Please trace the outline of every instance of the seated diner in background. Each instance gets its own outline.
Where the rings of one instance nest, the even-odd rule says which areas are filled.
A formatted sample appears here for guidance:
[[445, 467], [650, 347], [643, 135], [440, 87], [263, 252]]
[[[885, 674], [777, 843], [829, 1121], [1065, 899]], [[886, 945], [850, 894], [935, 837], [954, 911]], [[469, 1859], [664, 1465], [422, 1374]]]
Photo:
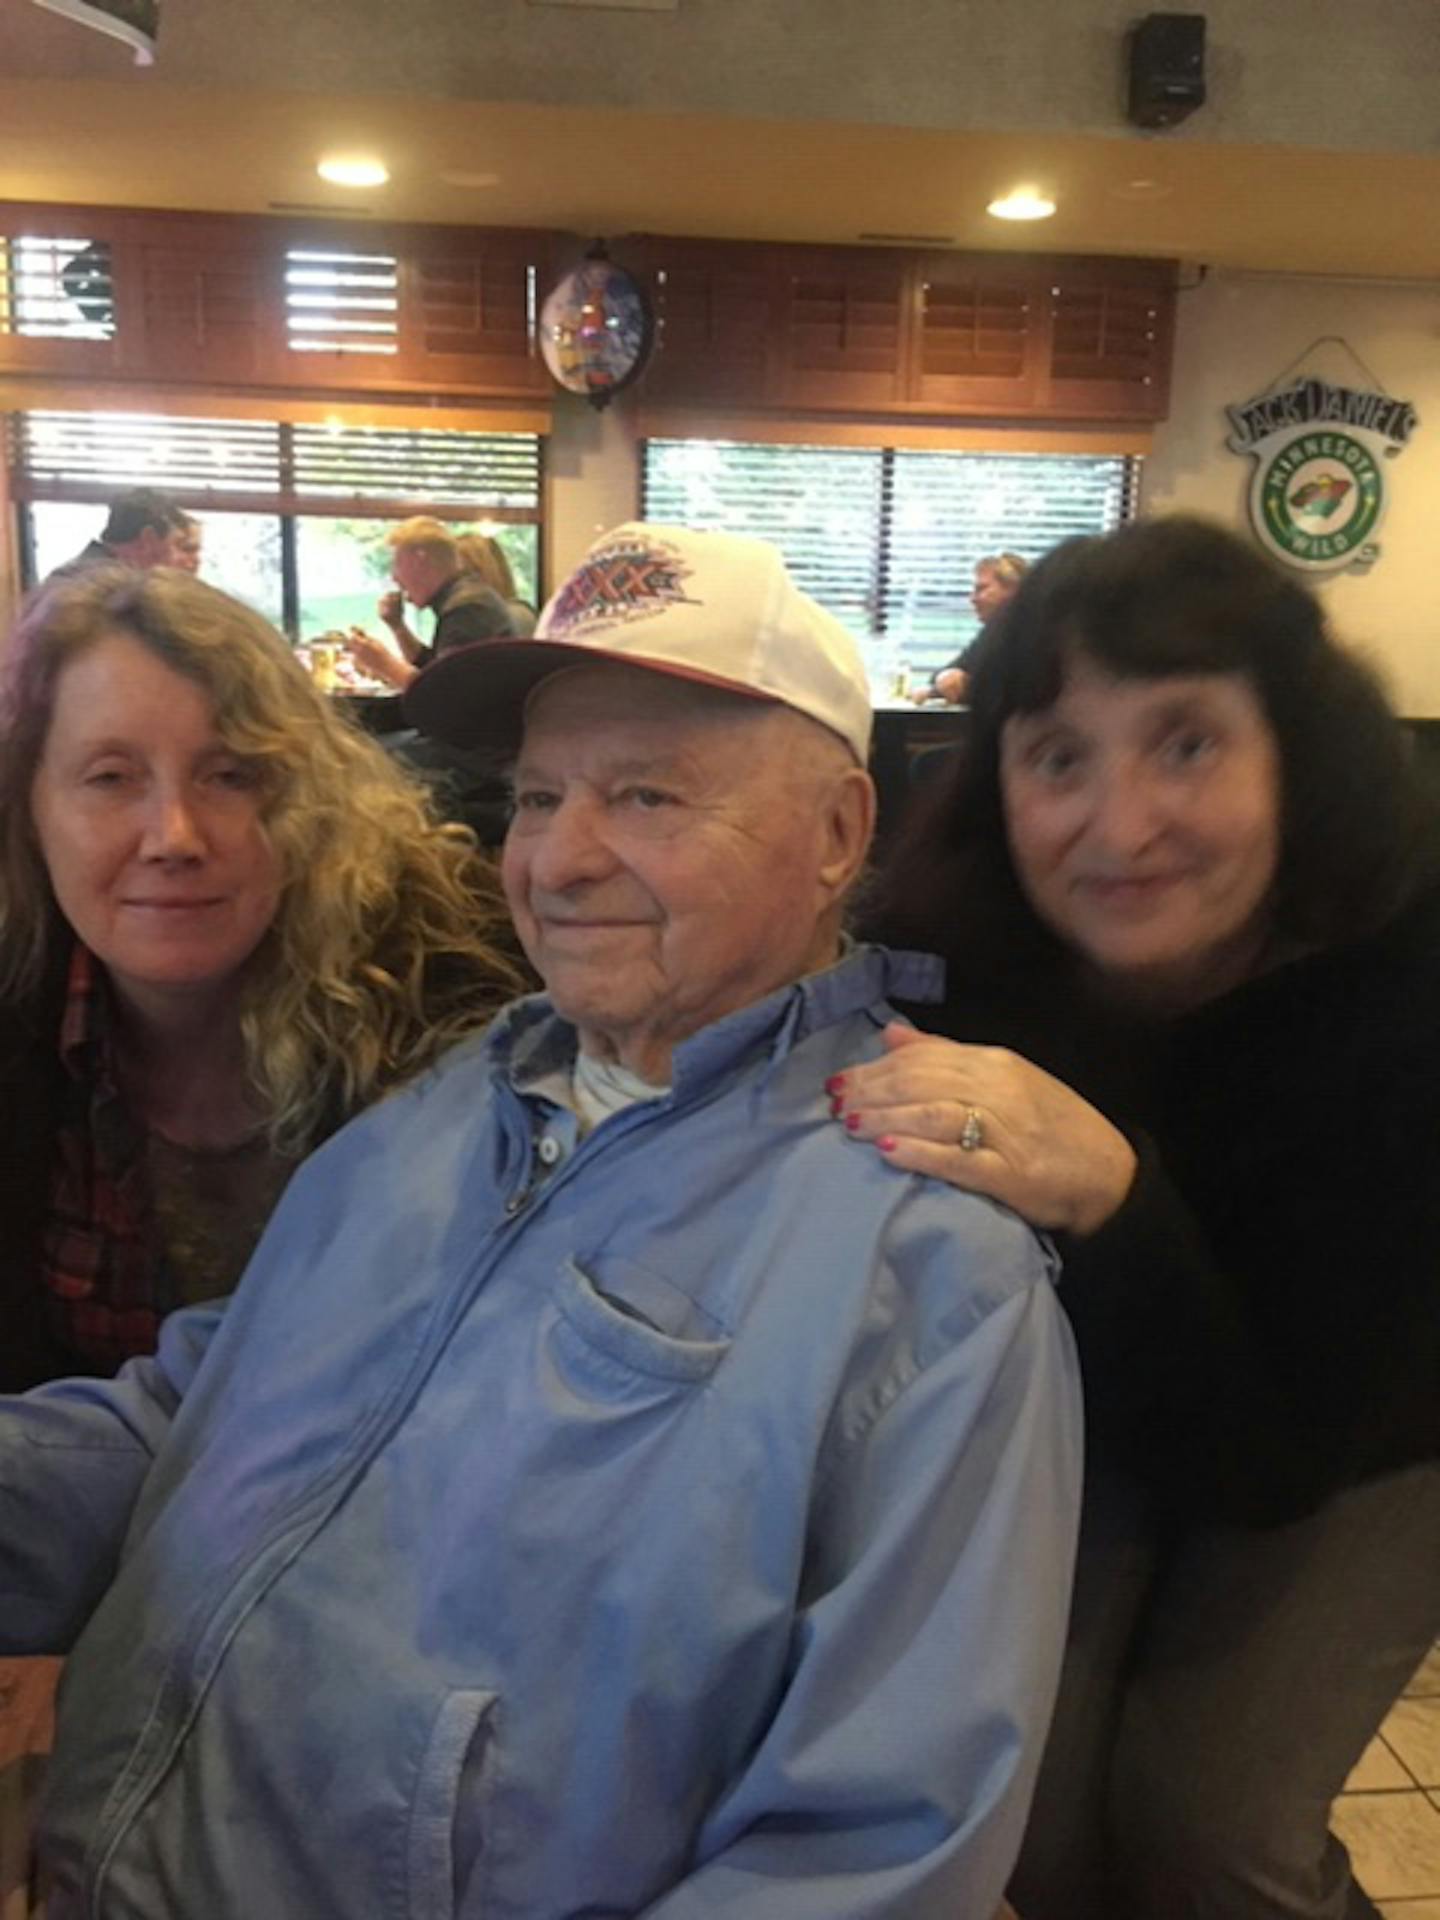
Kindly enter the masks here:
[[935, 672], [916, 697], [918, 704], [933, 699], [940, 699], [951, 705], [963, 704], [967, 698], [970, 661], [988, 624], [1010, 601], [1029, 568], [1029, 562], [1018, 553], [1004, 552], [982, 557], [975, 565], [971, 604], [980, 625], [980, 632], [949, 662]]
[[517, 985], [494, 880], [464, 831], [436, 824], [418, 787], [334, 713], [263, 618], [217, 591], [178, 574], [95, 567], [42, 588], [23, 611], [7, 657], [0, 730], [0, 1204], [6, 1226], [0, 1265], [0, 1384], [10, 1392], [62, 1373], [111, 1373], [128, 1357], [153, 1351], [160, 1322], [173, 1307], [229, 1291], [297, 1161], [360, 1107], [421, 1070], [449, 1044], [481, 1026]]
[[188, 512], [181, 510], [172, 546], [172, 555], [170, 563], [179, 569], [193, 575], [199, 574], [203, 552], [204, 525]]
[[165, 1920], [238, 1912], [278, 1920], [352, 1920], [388, 1900], [414, 1915], [646, 1915], [648, 1920], [900, 1920], [993, 1914], [1015, 1854], [1059, 1664], [1079, 1492], [1078, 1378], [1045, 1247], [1009, 1212], [892, 1167], [830, 1126], [821, 1083], [839, 1062], [878, 1052], [890, 994], [934, 985], [932, 964], [847, 943], [840, 922], [873, 826], [868, 684], [855, 642], [792, 584], [776, 551], [750, 539], [631, 525], [599, 542], [550, 604], [534, 640], [499, 645], [484, 681], [450, 653], [423, 677], [433, 727], [513, 760], [516, 810], [503, 872], [518, 931], [546, 989], [345, 1129], [297, 1173], [227, 1313], [184, 1312], [116, 1383], [58, 1383], [0, 1405], [0, 1633], [13, 1651], [75, 1645], [64, 1691], [42, 1846], [60, 1905]]
[[[196, 571], [188, 562], [189, 542], [199, 532], [194, 520], [167, 495], [151, 488], [133, 488], [118, 494], [111, 500], [103, 530], [78, 555], [51, 571], [49, 581], [76, 575], [96, 565], [117, 564], [141, 568], [169, 566]], [[194, 547], [197, 567], [199, 549]]]
[[1369, 671], [1329, 637], [1315, 596], [1225, 529], [1178, 517], [1066, 544], [1039, 562], [973, 660], [967, 741], [896, 849], [876, 919], [886, 935], [945, 957], [947, 1000], [907, 1010], [939, 1038], [892, 1027], [883, 1063], [857, 1062], [836, 1084], [836, 1116], [884, 1160], [995, 1198], [1059, 1237], [1061, 1290], [1083, 1358], [1089, 1443], [1085, 1513], [1065, 1679], [1013, 1897], [1025, 1920], [1355, 1920], [1376, 1914], [1328, 1821], [1331, 1803], [1440, 1628], [1440, 823], [1412, 751]]
[[[511, 610], [499, 593], [463, 561], [457, 541], [442, 522], [422, 515], [396, 525], [386, 536], [393, 553], [394, 588], [382, 596], [376, 610], [393, 637], [393, 646], [355, 627], [347, 639], [352, 655], [367, 672], [398, 692], [403, 692], [430, 661], [449, 648], [490, 639], [512, 637], [517, 630]], [[429, 645], [421, 641], [405, 621], [405, 601], [434, 614], [435, 624]]]

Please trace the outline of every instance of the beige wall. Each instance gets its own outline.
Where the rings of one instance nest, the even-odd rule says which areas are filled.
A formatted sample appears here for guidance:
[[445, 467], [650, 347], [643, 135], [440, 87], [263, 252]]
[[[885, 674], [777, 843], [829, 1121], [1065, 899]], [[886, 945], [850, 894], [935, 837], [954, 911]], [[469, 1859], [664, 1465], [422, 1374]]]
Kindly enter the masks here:
[[[1440, 285], [1393, 286], [1312, 279], [1218, 274], [1181, 300], [1171, 419], [1159, 432], [1145, 478], [1144, 511], [1197, 511], [1245, 526], [1245, 495], [1254, 460], [1227, 451], [1224, 407], [1257, 395], [1320, 335], [1342, 335], [1390, 394], [1414, 402], [1420, 423], [1406, 449], [1386, 464], [1390, 506], [1380, 531], [1381, 554], [1369, 573], [1328, 575], [1321, 590], [1337, 631], [1379, 661], [1400, 710], [1411, 716], [1440, 716]], [[1343, 348], [1326, 344], [1305, 365], [1336, 383], [1369, 387]]]
[[546, 452], [546, 581], [551, 588], [570, 570], [599, 533], [639, 514], [640, 465], [634, 408], [624, 393], [601, 412], [576, 395], [558, 394]]

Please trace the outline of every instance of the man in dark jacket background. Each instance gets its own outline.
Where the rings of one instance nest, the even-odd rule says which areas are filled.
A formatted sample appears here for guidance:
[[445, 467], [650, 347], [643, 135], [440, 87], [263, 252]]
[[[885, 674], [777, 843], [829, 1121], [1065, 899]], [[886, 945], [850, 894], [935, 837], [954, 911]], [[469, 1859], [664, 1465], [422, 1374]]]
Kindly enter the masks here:
[[69, 576], [97, 564], [116, 562], [142, 568], [180, 564], [182, 537], [193, 522], [167, 495], [149, 488], [134, 488], [116, 495], [110, 505], [108, 517], [99, 538], [92, 540], [81, 553], [53, 570], [50, 578]]

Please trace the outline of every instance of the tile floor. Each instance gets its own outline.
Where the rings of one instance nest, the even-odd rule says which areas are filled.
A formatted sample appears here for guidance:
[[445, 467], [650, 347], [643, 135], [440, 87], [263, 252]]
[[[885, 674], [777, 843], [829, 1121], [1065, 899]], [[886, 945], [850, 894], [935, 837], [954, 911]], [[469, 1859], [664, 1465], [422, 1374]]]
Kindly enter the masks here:
[[1388, 1920], [1440, 1920], [1440, 1647], [1438, 1643], [1356, 1767], [1333, 1811], [1333, 1827], [1350, 1850], [1358, 1879]]

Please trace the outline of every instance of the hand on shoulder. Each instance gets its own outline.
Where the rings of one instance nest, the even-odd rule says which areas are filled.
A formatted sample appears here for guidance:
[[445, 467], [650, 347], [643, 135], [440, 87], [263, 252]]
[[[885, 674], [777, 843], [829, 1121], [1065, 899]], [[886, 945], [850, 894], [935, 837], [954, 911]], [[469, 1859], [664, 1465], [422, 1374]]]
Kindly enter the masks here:
[[1136, 1153], [1119, 1129], [1064, 1083], [1007, 1049], [964, 1044], [924, 1034], [897, 1021], [885, 1029], [886, 1056], [847, 1070], [827, 1083], [835, 1119], [858, 1141], [870, 1142], [893, 1164], [999, 1200], [1035, 1227], [1084, 1235], [1094, 1232], [1117, 1211], [1131, 1189], [1136, 1169]]

